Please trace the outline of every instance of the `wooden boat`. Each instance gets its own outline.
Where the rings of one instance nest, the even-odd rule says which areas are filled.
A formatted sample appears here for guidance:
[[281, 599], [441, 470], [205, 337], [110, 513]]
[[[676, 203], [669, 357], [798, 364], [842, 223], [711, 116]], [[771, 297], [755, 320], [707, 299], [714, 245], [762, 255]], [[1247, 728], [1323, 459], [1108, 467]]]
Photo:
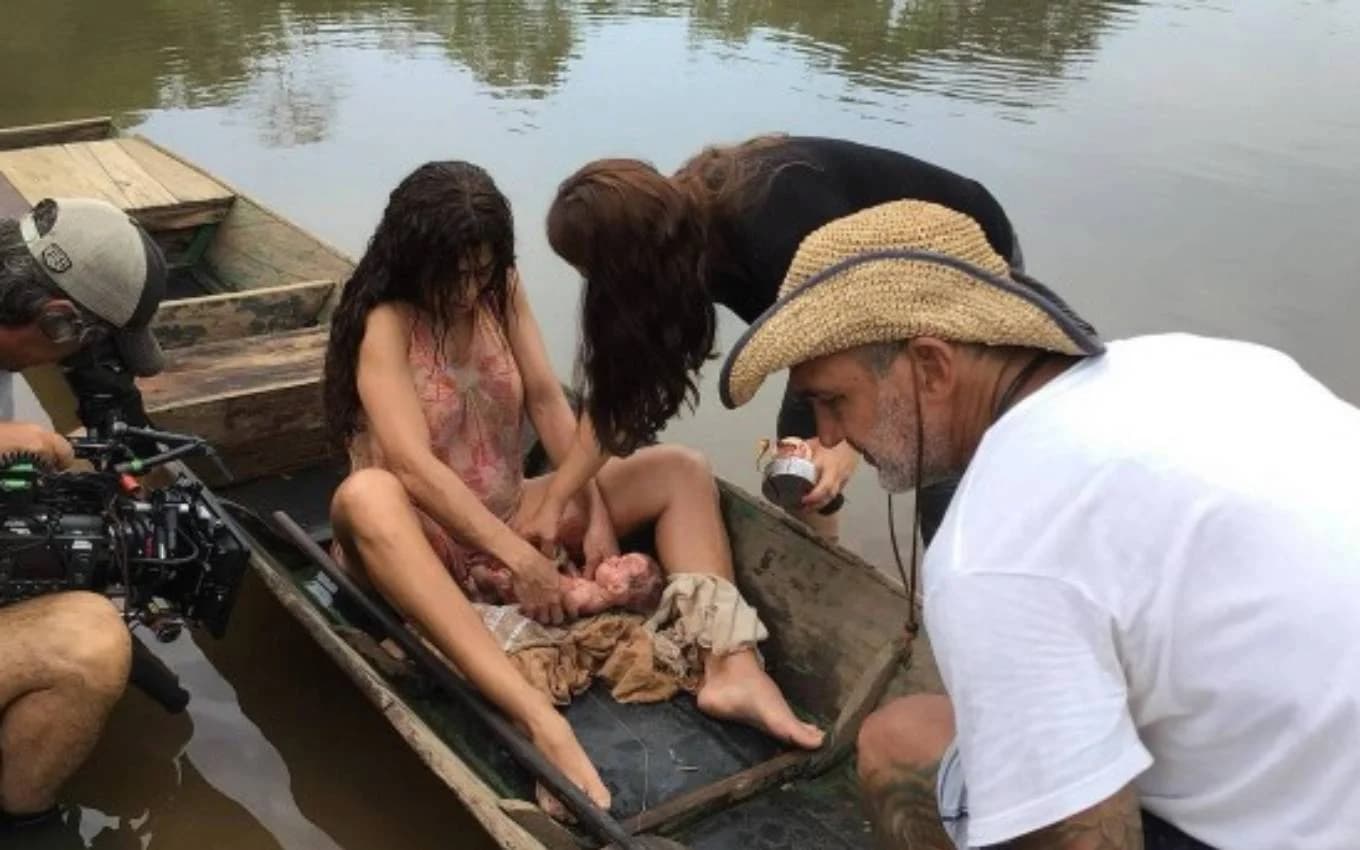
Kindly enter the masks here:
[[[212, 467], [195, 467], [234, 506], [254, 540], [254, 572], [485, 828], [499, 846], [516, 850], [560, 850], [593, 845], [579, 832], [553, 821], [532, 803], [532, 781], [466, 710], [359, 648], [365, 624], [295, 547], [257, 519], [283, 507], [318, 541], [328, 538], [327, 505], [345, 466], [328, 452], [322, 432], [320, 378], [329, 314], [353, 260], [217, 178], [140, 136], [121, 136], [106, 118], [0, 131], [0, 209], [47, 195], [92, 195], [116, 202], [138, 218], [166, 249], [174, 268], [173, 299], [163, 305], [155, 326], [171, 364], [164, 374], [140, 383], [150, 416], [162, 428], [196, 433], [215, 442], [236, 480], [224, 482]], [[859, 723], [886, 694], [936, 688], [937, 678], [922, 638], [908, 654], [901, 636], [907, 601], [901, 587], [849, 552], [823, 542], [757, 498], [720, 481], [722, 512], [732, 541], [738, 584], [768, 625], [772, 637], [762, 648], [772, 674], [799, 711], [830, 730], [827, 746], [815, 754], [787, 753], [754, 731], [708, 720], [687, 696], [659, 705], [618, 705], [598, 689], [580, 695], [565, 712], [615, 795], [614, 815], [634, 832], [666, 834], [693, 848], [868, 848], [871, 839], [856, 792], [850, 756]], [[69, 391], [50, 373], [29, 376], [58, 426], [75, 424]]]

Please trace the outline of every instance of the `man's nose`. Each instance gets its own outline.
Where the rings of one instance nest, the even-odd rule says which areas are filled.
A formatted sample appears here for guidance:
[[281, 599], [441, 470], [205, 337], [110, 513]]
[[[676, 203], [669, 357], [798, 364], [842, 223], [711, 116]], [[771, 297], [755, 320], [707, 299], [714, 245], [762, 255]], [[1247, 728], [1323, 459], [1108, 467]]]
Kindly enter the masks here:
[[835, 446], [845, 439], [843, 431], [830, 415], [818, 408], [815, 412], [815, 418], [818, 440], [823, 447], [829, 448]]

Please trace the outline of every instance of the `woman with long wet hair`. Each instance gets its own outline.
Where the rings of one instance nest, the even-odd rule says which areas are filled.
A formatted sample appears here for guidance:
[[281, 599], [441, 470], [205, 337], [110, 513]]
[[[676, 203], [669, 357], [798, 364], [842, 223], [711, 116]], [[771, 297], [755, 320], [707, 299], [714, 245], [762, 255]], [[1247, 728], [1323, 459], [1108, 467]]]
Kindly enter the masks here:
[[[715, 353], [716, 305], [724, 305], [749, 324], [773, 303], [789, 263], [804, 237], [826, 222], [892, 200], [913, 199], [935, 202], [971, 216], [980, 224], [993, 248], [1019, 269], [1022, 263], [1018, 240], [1003, 209], [981, 184], [901, 153], [842, 140], [774, 135], [758, 137], [731, 147], [709, 147], [668, 177], [640, 159], [604, 159], [587, 164], [562, 183], [547, 217], [548, 238], [555, 251], [585, 277], [579, 365], [586, 403], [575, 445], [536, 517], [525, 528], [530, 537], [550, 545], [560, 508], [610, 455], [623, 456], [648, 443], [683, 406], [697, 403], [697, 372]], [[836, 536], [840, 492], [855, 469], [857, 455], [846, 443], [830, 449], [818, 444], [811, 407], [799, 399], [786, 395], [777, 424], [777, 435], [807, 438], [819, 477], [796, 515], [827, 536]], [[929, 539], [947, 505], [952, 485], [922, 493], [922, 530]]]
[[[555, 624], [572, 615], [563, 584], [592, 578], [591, 567], [618, 553], [617, 535], [654, 522], [657, 555], [663, 567], [731, 583], [733, 567], [711, 472], [700, 455], [677, 446], [657, 446], [603, 466], [562, 514], [553, 535], [585, 559], [585, 577], [567, 575], [515, 530], [544, 497], [552, 476], [523, 479], [523, 416], [531, 420], [552, 462], [563, 461], [573, 441], [575, 419], [553, 370], [515, 267], [513, 225], [509, 203], [482, 169], [460, 161], [422, 165], [398, 185], [335, 311], [326, 362], [325, 399], [328, 424], [350, 456], [352, 471], [333, 496], [332, 519], [340, 561], [370, 582], [444, 653], [471, 682], [527, 732], [540, 750], [603, 807], [610, 801], [608, 792], [560, 713], [514, 669], [469, 602], [513, 600], [484, 598], [486, 570], [508, 571], [513, 598], [529, 616]], [[750, 647], [724, 655], [706, 653], [697, 698], [700, 708], [715, 716], [747, 722], [784, 741], [807, 747], [819, 746], [822, 732], [797, 720]], [[546, 808], [561, 813], [550, 797], [540, 797]]]

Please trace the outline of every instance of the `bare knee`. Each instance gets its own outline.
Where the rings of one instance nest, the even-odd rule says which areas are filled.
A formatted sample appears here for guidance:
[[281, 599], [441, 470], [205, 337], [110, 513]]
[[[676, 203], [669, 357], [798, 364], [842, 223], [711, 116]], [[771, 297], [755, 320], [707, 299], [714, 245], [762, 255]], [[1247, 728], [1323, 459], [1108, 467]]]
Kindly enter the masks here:
[[59, 594], [49, 598], [46, 607], [32, 625], [40, 635], [45, 657], [37, 660], [50, 666], [59, 682], [70, 682], [85, 690], [116, 699], [126, 686], [131, 660], [131, 636], [126, 624], [111, 602], [101, 595], [84, 591]]
[[867, 782], [875, 775], [891, 767], [901, 769], [922, 769], [933, 765], [939, 761], [948, 745], [953, 740], [955, 731], [952, 707], [947, 697], [939, 695], [914, 695], [894, 700], [873, 713], [864, 721], [857, 738], [858, 769], [861, 781]]
[[716, 480], [710, 462], [704, 453], [691, 447], [674, 444], [667, 444], [657, 448], [668, 476], [683, 486], [712, 487], [716, 494]]
[[352, 472], [337, 488], [331, 503], [331, 516], [333, 525], [347, 535], [361, 535], [374, 532], [382, 527], [382, 523], [372, 521], [386, 515], [395, 508], [409, 504], [409, 497], [399, 479], [391, 473], [379, 468], [366, 468]]

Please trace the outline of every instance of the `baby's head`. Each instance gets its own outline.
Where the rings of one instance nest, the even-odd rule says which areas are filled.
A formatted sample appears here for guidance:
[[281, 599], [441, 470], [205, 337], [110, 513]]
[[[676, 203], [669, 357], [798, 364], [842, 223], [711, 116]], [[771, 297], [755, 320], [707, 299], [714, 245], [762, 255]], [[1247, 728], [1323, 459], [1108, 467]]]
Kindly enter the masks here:
[[658, 562], [642, 553], [629, 553], [605, 559], [596, 567], [595, 581], [605, 592], [611, 607], [620, 607], [644, 614], [651, 614], [659, 605], [664, 585], [664, 574]]

